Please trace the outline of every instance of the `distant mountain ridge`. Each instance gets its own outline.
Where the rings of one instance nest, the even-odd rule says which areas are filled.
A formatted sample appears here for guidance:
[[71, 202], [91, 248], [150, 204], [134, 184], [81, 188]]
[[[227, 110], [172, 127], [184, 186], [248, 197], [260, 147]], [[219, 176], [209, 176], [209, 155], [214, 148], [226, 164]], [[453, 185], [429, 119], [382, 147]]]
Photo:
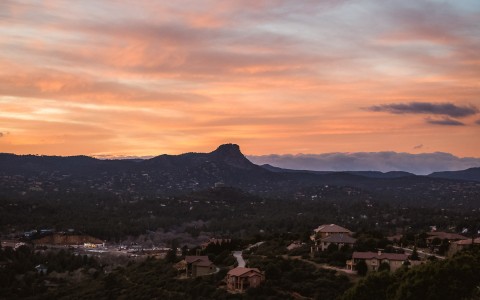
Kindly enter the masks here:
[[457, 157], [449, 153], [438, 152], [430, 153], [421, 153], [417, 154], [388, 151], [381, 152], [362, 152], [344, 153], [340, 152], [332, 153], [315, 154], [277, 155], [276, 154], [255, 156], [254, 154], [247, 157], [254, 163], [260, 165], [269, 164], [281, 168], [299, 170], [328, 171], [379, 171], [383, 172], [398, 171], [403, 171], [419, 175], [427, 175], [435, 172], [463, 170], [474, 167], [480, 167], [480, 158], [470, 157]]
[[475, 167], [477, 168], [470, 168], [465, 170], [455, 171], [451, 171], [435, 172], [429, 175], [431, 177], [439, 178], [443, 178], [459, 180], [463, 180], [480, 181], [480, 167]]
[[340, 173], [345, 173], [353, 175], [357, 175], [365, 177], [374, 178], [397, 178], [409, 176], [416, 176], [416, 175], [408, 172], [400, 171], [391, 171], [387, 172], [373, 171], [321, 171], [301, 170], [285, 169], [276, 167], [269, 164], [265, 164], [261, 166], [270, 171], [279, 173], [283, 172], [290, 173], [307, 173], [323, 175], [327, 174]]
[[[54, 171], [72, 172], [80, 174], [93, 171], [104, 172], [113, 172], [121, 170], [130, 170], [160, 168], [165, 170], [198, 167], [210, 162], [220, 163], [233, 169], [248, 170], [266, 174], [265, 170], [271, 173], [287, 173], [323, 175], [342, 173], [370, 178], [398, 178], [417, 175], [403, 171], [390, 171], [386, 172], [365, 170], [359, 171], [317, 171], [282, 168], [268, 164], [259, 166], [251, 162], [241, 151], [239, 146], [235, 144], [223, 144], [210, 153], [197, 153], [193, 152], [176, 155], [163, 154], [149, 159], [118, 159], [106, 160], [81, 155], [77, 156], [54, 156], [20, 155], [5, 153], [0, 153], [0, 172], [33, 172]], [[426, 176], [437, 178], [480, 181], [480, 166], [464, 170], [434, 172]]]
[[279, 197], [291, 197], [311, 187], [328, 186], [344, 186], [378, 192], [398, 193], [399, 198], [405, 190], [410, 194], [414, 190], [423, 191], [440, 190], [442, 186], [457, 187], [459, 182], [465, 182], [463, 190], [475, 188], [470, 182], [480, 180], [479, 168], [456, 172], [435, 173], [429, 176], [419, 176], [406, 172], [350, 171], [344, 172], [292, 170], [266, 165], [260, 166], [253, 163], [243, 155], [238, 144], [225, 144], [208, 153], [187, 153], [179, 155], [162, 155], [144, 160], [104, 160], [83, 156], [68, 157], [0, 154], [0, 193], [23, 197], [40, 194], [44, 197], [51, 195], [58, 197], [74, 192], [105, 194], [123, 199], [133, 200], [162, 195], [171, 195], [210, 188], [220, 181], [225, 185], [241, 189], [251, 193]]

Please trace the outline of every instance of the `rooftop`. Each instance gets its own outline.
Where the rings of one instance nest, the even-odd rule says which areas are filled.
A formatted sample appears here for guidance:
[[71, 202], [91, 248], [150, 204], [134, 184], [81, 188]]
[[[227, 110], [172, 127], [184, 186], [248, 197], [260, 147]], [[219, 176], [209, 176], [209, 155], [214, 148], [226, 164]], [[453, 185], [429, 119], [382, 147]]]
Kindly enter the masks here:
[[334, 234], [322, 239], [321, 238], [321, 242], [335, 243], [341, 243], [352, 244], [356, 242], [356, 239], [351, 237], [350, 236], [346, 234], [341, 233], [339, 234]]
[[440, 232], [429, 232], [426, 234], [430, 236], [426, 239], [433, 239], [438, 238], [442, 239], [455, 240], [460, 240], [469, 239], [466, 237], [456, 233]]
[[320, 226], [314, 230], [317, 233], [325, 232], [326, 233], [352, 233], [351, 231], [345, 228], [335, 224], [326, 224]]
[[236, 267], [228, 272], [227, 274], [233, 276], [241, 276], [252, 271], [257, 273], [261, 274], [260, 270], [256, 268], [250, 268], [240, 267]]
[[[458, 245], [470, 245], [472, 244], [472, 240], [470, 239], [463, 239], [465, 240], [461, 240], [454, 242], [454, 243]], [[474, 244], [480, 244], [480, 238], [477, 238], [473, 240]]]
[[202, 262], [207, 263], [205, 262], [210, 262], [208, 256], [186, 256], [185, 259], [186, 262], [189, 263], [198, 262]]

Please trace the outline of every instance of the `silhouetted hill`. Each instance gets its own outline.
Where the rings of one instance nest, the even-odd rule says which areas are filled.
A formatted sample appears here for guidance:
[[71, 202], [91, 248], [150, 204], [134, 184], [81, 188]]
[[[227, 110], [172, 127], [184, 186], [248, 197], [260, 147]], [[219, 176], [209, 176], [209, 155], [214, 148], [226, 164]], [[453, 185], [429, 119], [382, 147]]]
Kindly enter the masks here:
[[276, 167], [269, 164], [265, 164], [261, 166], [261, 167], [272, 172], [279, 173], [301, 173], [320, 174], [327, 174], [334, 173], [331, 171], [320, 171], [302, 170], [288, 169]]
[[477, 168], [471, 168], [464, 170], [457, 171], [453, 171], [435, 172], [427, 176], [430, 176], [428, 177], [443, 178], [459, 180], [463, 180], [480, 181], [480, 167], [475, 167]]
[[[138, 201], [143, 199], [167, 195], [176, 195], [211, 188], [218, 182], [223, 182], [225, 186], [239, 188], [247, 192], [259, 195], [267, 195], [285, 198], [292, 198], [302, 194], [306, 197], [315, 195], [315, 189], [309, 190], [305, 188], [331, 185], [356, 188], [388, 196], [389, 201], [409, 201], [413, 203], [421, 203], [416, 200], [421, 194], [423, 202], [434, 201], [441, 203], [449, 203], [465, 193], [467, 198], [463, 197], [468, 205], [474, 203], [468, 199], [478, 194], [476, 184], [468, 181], [458, 181], [459, 177], [445, 178], [436, 178], [442, 176], [418, 176], [405, 172], [389, 172], [385, 173], [372, 171], [330, 172], [308, 171], [281, 169], [269, 165], [259, 166], [252, 163], [242, 154], [238, 145], [226, 144], [209, 153], [187, 153], [179, 155], [162, 155], [146, 160], [102, 160], [84, 156], [63, 157], [47, 156], [0, 154], [0, 195], [22, 198], [42, 197], [68, 198], [72, 193], [104, 195], [126, 201]], [[474, 168], [464, 174], [476, 173]], [[461, 178], [471, 179], [475, 177], [465, 175]]]
[[281, 173], [306, 173], [323, 175], [325, 174], [344, 173], [366, 177], [375, 178], [396, 178], [410, 176], [416, 176], [416, 175], [408, 172], [398, 171], [383, 172], [377, 171], [345, 171], [341, 172], [335, 171], [322, 171], [302, 170], [286, 169], [273, 166], [269, 164], [265, 164], [260, 166], [272, 172]]

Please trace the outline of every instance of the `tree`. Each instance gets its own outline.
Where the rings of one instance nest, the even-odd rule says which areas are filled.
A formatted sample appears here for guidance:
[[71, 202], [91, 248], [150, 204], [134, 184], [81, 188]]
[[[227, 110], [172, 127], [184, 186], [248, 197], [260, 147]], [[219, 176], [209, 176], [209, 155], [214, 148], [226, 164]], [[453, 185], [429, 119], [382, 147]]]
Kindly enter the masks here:
[[410, 260], [414, 260], [416, 261], [420, 260], [417, 250], [417, 249], [415, 245], [411, 255], [410, 256]]
[[386, 262], [382, 262], [379, 267], [378, 270], [380, 272], [385, 271], [389, 272], [390, 270], [390, 264]]
[[344, 300], [379, 300], [390, 299], [388, 296], [390, 288], [394, 282], [394, 277], [390, 273], [384, 272], [378, 272], [370, 274], [365, 278], [361, 280], [353, 287], [346, 292], [341, 299]]
[[169, 249], [165, 257], [165, 260], [170, 263], [176, 262], [177, 258], [176, 254], [176, 250], [172, 249]]
[[366, 275], [368, 271], [368, 267], [365, 261], [364, 260], [360, 260], [356, 265], [357, 274], [361, 276], [365, 276]]
[[418, 266], [410, 269], [403, 268], [394, 273], [382, 272], [371, 273], [346, 292], [342, 299], [346, 300], [355, 299], [380, 299], [409, 300], [424, 299], [428, 300], [471, 299], [477, 299], [478, 291], [478, 284], [480, 281], [480, 252], [461, 252], [450, 259], [439, 260]]

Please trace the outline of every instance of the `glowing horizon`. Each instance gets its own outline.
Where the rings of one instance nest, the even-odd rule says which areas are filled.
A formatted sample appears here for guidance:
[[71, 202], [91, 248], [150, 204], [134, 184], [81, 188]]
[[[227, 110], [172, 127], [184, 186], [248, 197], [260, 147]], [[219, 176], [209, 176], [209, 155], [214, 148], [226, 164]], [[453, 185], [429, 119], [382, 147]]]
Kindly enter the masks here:
[[70, 2], [58, 0], [41, 1], [5, 0], [0, 3], [0, 152], [24, 154], [111, 156], [150, 156], [191, 152], [210, 152], [223, 143], [236, 143], [249, 155], [345, 152], [370, 152], [391, 151], [413, 153], [447, 152], [460, 157], [480, 157], [480, 4], [475, 1], [393, 1], [389, 2], [340, 0], [295, 2], [278, 0], [264, 1], [176, 1], [170, 4], [139, 0]]

